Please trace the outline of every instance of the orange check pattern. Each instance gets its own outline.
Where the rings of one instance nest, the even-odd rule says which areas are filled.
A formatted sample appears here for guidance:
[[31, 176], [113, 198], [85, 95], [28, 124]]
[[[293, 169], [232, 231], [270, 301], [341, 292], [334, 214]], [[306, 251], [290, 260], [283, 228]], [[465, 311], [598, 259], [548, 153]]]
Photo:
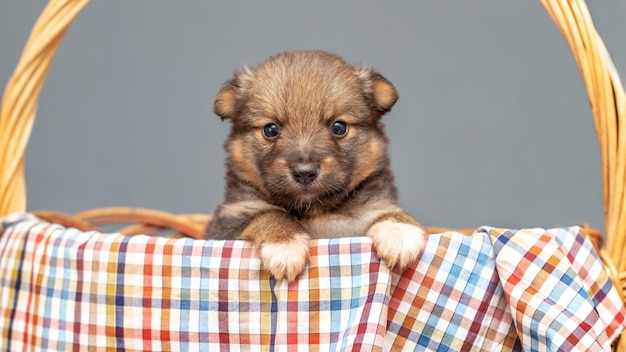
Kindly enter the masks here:
[[310, 263], [296, 282], [276, 281], [261, 269], [257, 251], [244, 241], [207, 241], [85, 232], [50, 224], [27, 214], [0, 219], [0, 349], [24, 351], [53, 350], [118, 350], [294, 350], [302, 348], [313, 351], [358, 350], [540, 351], [547, 350], [606, 350], [623, 328], [625, 317], [620, 297], [607, 276], [593, 247], [580, 228], [513, 230], [479, 228], [471, 237], [452, 232], [429, 236], [422, 258], [403, 272], [391, 271], [377, 259], [370, 240], [364, 237], [312, 241]]

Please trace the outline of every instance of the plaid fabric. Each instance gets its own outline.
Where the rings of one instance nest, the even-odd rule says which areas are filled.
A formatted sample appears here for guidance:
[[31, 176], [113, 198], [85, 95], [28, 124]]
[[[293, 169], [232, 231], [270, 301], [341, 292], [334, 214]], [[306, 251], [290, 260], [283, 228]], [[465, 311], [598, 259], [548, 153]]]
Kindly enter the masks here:
[[41, 221], [27, 214], [0, 219], [0, 349], [16, 351], [45, 350], [82, 350], [87, 347], [97, 350], [294, 350], [304, 348], [315, 351], [340, 350], [487, 350], [491, 351], [604, 350], [623, 328], [625, 319], [619, 295], [610, 282], [585, 234], [578, 228], [515, 231], [482, 227], [470, 237], [452, 232], [429, 236], [424, 256], [404, 272], [392, 272], [376, 258], [370, 240], [364, 237], [323, 240], [312, 242], [310, 264], [296, 283], [277, 282], [261, 271], [257, 252], [243, 241], [199, 241], [142, 236], [129, 237], [68, 229]]
[[510, 304], [511, 311], [518, 316], [516, 324], [525, 350], [532, 351], [556, 350], [571, 351], [610, 351], [610, 342], [622, 331], [624, 324], [624, 311], [622, 302], [591, 243], [582, 233], [579, 227], [549, 230], [539, 229], [530, 229], [519, 231], [485, 228], [481, 231], [489, 234], [494, 244], [497, 267]]

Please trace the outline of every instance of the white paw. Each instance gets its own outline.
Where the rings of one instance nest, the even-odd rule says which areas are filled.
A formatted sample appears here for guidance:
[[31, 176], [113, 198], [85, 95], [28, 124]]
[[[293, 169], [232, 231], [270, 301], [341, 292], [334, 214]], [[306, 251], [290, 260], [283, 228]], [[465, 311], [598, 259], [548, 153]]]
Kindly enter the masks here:
[[424, 230], [411, 224], [395, 222], [389, 220], [385, 220], [371, 226], [366, 235], [371, 238], [379, 258], [385, 261], [389, 268], [397, 267], [403, 269], [418, 258], [425, 245]]
[[290, 241], [278, 243], [266, 242], [261, 245], [259, 249], [261, 260], [263, 267], [273, 275], [276, 280], [281, 280], [284, 278], [291, 282], [303, 271], [308, 261], [309, 249], [309, 244], [310, 238], [306, 233], [294, 234]]

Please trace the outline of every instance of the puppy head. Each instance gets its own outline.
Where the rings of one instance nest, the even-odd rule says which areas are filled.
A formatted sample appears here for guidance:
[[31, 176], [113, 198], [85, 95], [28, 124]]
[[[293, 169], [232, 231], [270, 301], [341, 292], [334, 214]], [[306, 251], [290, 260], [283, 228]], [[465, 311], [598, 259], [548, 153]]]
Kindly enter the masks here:
[[254, 187], [265, 200], [300, 214], [312, 209], [327, 209], [335, 207], [348, 197], [369, 176], [387, 167], [386, 141], [379, 118], [391, 109], [398, 98], [396, 90], [388, 80], [368, 67], [350, 66], [337, 56], [323, 52], [306, 51], [281, 53], [272, 57], [255, 69], [245, 69], [235, 73], [234, 77], [220, 91], [214, 103], [214, 111], [220, 118], [232, 120], [231, 134], [225, 146], [229, 154], [228, 165], [231, 176]]

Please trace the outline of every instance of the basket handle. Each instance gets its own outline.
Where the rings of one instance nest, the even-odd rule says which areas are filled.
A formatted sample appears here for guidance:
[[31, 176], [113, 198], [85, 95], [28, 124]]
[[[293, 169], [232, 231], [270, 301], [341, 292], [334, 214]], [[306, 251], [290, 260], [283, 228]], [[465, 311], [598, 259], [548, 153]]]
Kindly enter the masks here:
[[[612, 235], [626, 232], [626, 213], [623, 209], [626, 202], [626, 194], [624, 190], [624, 179], [626, 175], [626, 129], [622, 128], [626, 114], [626, 106], [623, 89], [616, 69], [600, 37], [594, 27], [584, 0], [541, 0], [572, 50], [586, 85], [601, 149], [602, 159], [606, 229], [609, 236], [607, 245], [613, 257], [626, 246], [626, 236], [618, 238]], [[15, 212], [24, 212], [26, 208], [26, 194], [24, 178], [24, 155], [35, 117], [38, 97], [55, 53], [72, 21], [90, 0], [50, 0], [35, 25], [16, 69], [5, 90], [0, 115], [0, 163], [0, 217]], [[620, 270], [626, 270], [626, 260]]]
[[87, 4], [89, 0], [51, 0], [38, 19], [33, 29], [14, 73], [8, 83], [4, 93], [0, 115], [0, 173], [0, 217], [16, 212], [26, 212], [26, 193], [24, 175], [24, 157], [26, 148], [32, 129], [36, 114], [38, 97], [57, 49], [74, 18]]
[[581, 0], [541, 0], [544, 6], [553, 19], [572, 50], [586, 86], [601, 150], [604, 193], [604, 201], [605, 223], [607, 235], [607, 250], [620, 272], [626, 272], [626, 208], [626, 195], [624, 187], [626, 172], [626, 97], [619, 75], [605, 46], [594, 26], [586, 4]]

